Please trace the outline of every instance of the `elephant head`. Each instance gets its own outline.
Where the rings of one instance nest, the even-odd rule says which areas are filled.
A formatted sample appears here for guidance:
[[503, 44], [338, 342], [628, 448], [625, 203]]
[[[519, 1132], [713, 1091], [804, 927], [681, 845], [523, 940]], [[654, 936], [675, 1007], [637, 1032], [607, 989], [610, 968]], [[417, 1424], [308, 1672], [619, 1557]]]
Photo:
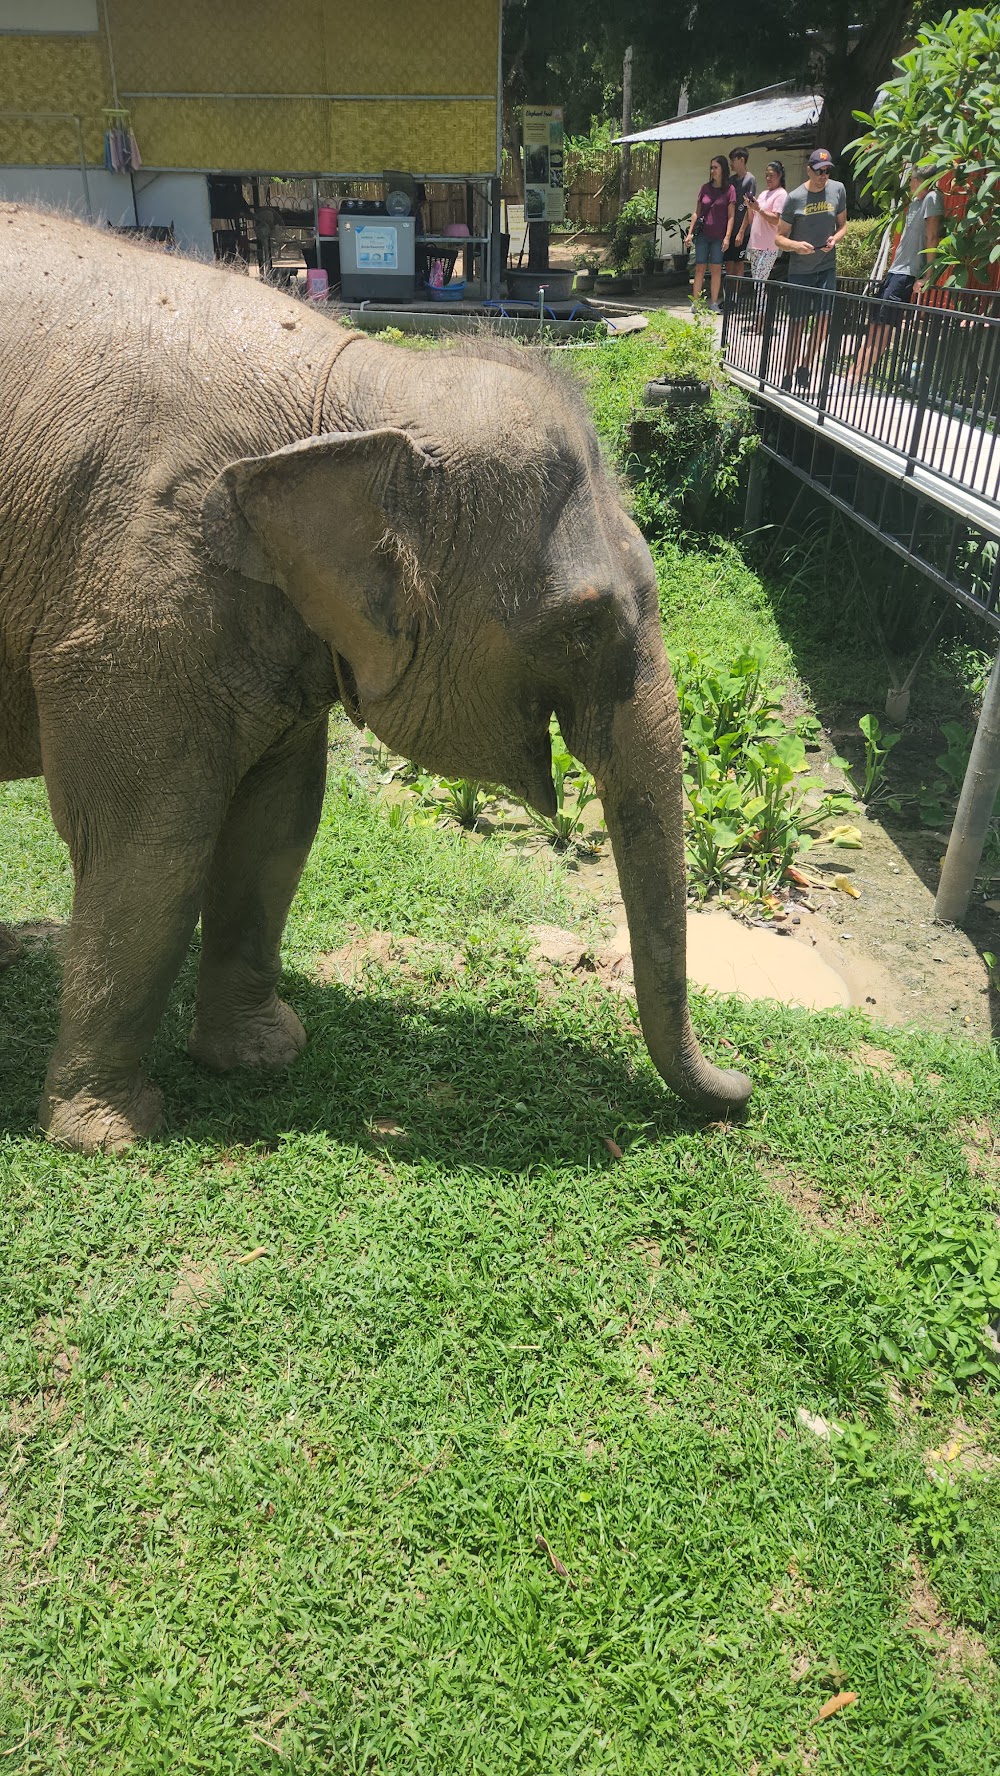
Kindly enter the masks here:
[[718, 1115], [740, 1107], [751, 1091], [745, 1075], [712, 1067], [699, 1051], [687, 1010], [680, 723], [659, 621], [655, 571], [647, 546], [621, 506], [582, 404], [564, 378], [520, 351], [482, 345], [425, 356], [370, 343], [368, 373], [345, 400], [345, 428], [224, 468], [203, 502], [203, 531], [214, 559], [247, 577], [276, 583], [349, 671], [363, 717], [385, 744], [439, 773], [498, 782], [545, 814], [556, 811], [548, 733], [553, 709], [569, 746], [595, 776], [612, 841], [629, 922], [640, 1020], [652, 1059], [666, 1082], [690, 1103]]

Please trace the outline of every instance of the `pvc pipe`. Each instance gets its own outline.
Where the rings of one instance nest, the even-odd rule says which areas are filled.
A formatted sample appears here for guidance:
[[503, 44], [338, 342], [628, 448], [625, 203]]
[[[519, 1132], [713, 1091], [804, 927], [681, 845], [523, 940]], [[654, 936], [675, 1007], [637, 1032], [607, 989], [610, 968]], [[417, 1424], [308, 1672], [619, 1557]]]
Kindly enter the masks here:
[[935, 917], [943, 923], [960, 923], [967, 913], [975, 878], [1000, 786], [1000, 655], [998, 651], [985, 692], [983, 704], [943, 865], [935, 906]]

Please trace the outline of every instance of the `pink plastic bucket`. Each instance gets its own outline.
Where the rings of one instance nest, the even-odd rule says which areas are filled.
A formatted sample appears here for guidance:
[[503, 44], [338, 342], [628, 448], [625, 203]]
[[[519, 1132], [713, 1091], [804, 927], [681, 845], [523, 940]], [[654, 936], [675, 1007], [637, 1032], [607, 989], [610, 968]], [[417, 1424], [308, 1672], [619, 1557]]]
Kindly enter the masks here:
[[325, 237], [332, 237], [337, 235], [338, 227], [338, 209], [336, 205], [320, 205], [318, 209], [318, 216], [317, 220], [318, 234]]
[[322, 269], [308, 269], [306, 276], [306, 292], [309, 299], [316, 301], [327, 301], [329, 290], [329, 284], [328, 273]]

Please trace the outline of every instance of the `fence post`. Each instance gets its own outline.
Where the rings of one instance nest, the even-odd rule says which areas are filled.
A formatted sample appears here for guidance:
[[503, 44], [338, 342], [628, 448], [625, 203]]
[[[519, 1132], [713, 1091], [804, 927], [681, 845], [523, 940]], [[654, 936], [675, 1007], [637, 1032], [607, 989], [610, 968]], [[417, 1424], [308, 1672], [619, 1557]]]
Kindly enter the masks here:
[[772, 284], [769, 280], [764, 283], [764, 311], [762, 323], [761, 350], [759, 368], [759, 385], [762, 391], [769, 377], [769, 360], [774, 329], [778, 284]]
[[828, 320], [817, 400], [818, 413], [822, 417], [826, 412], [830, 385], [834, 364], [839, 361], [840, 350], [844, 333], [843, 316], [841, 304], [849, 299], [835, 290], [831, 295], [832, 311]]
[[758, 449], [750, 458], [744, 517], [744, 533], [750, 535], [761, 528], [763, 514], [765, 475], [763, 453]]
[[910, 318], [912, 326], [916, 327], [922, 324], [924, 329], [923, 352], [915, 405], [915, 410], [906, 449], [907, 461], [905, 473], [911, 477], [917, 462], [927, 411], [928, 397], [936, 366], [941, 334], [941, 324], [937, 320], [933, 310], [927, 310], [923, 317], [916, 308], [908, 318], [904, 309], [904, 320]]
[[935, 917], [942, 922], [957, 923], [965, 917], [973, 889], [975, 876], [1000, 787], [1000, 654], [998, 650], [986, 691], [942, 870], [935, 905]]

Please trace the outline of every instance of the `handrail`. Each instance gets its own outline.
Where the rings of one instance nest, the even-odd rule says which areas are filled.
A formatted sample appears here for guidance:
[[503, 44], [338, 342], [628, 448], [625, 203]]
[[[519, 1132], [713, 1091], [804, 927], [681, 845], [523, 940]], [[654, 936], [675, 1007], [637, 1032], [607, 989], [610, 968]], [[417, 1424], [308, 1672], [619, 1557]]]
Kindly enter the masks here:
[[1000, 505], [1000, 292], [951, 289], [930, 291], [917, 303], [885, 305], [878, 294], [842, 287], [824, 293], [795, 284], [727, 278], [722, 337], [723, 361], [744, 385], [781, 400], [792, 414], [801, 402], [804, 418], [821, 427], [833, 421], [895, 454], [908, 479], [919, 469], [982, 500]]

